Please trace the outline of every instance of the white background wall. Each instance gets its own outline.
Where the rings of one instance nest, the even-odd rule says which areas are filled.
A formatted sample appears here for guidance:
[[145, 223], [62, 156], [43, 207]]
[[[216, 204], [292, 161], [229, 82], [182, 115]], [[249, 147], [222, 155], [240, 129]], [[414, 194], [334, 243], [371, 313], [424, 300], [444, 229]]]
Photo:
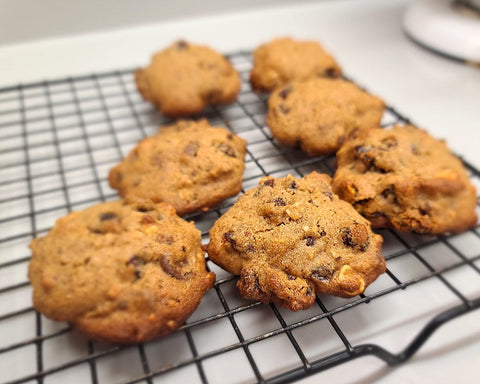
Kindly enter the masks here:
[[148, 23], [154, 23], [168, 20], [181, 19], [201, 15], [211, 15], [239, 10], [254, 9], [289, 3], [307, 3], [307, 0], [242, 0], [238, 1], [222, 0], [0, 0], [0, 45], [29, 40], [33, 40], [59, 36], [87, 33]]

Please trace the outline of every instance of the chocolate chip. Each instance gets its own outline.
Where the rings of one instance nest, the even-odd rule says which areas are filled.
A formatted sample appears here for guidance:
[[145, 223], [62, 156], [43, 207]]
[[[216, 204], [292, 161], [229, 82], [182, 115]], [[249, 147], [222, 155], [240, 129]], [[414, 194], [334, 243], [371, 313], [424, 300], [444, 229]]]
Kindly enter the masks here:
[[374, 168], [375, 166], [375, 158], [372, 157], [367, 155], [365, 155], [361, 157], [361, 161], [364, 163], [368, 170], [370, 170], [370, 168]]
[[137, 266], [140, 266], [145, 265], [145, 260], [138, 255], [133, 255], [126, 263], [127, 267], [129, 265]]
[[384, 146], [388, 149], [396, 147], [398, 144], [398, 142], [396, 138], [392, 137], [386, 137], [381, 141]]
[[155, 218], [150, 215], [143, 215], [140, 221], [141, 224], [152, 224], [156, 222]]
[[380, 173], [385, 175], [388, 171], [378, 166], [375, 158], [367, 155], [365, 155], [361, 157], [362, 162], [364, 163], [367, 168], [367, 171]]
[[103, 230], [98, 228], [94, 228], [90, 227], [88, 228], [89, 232], [96, 234], [103, 234], [106, 232]]
[[391, 194], [395, 195], [395, 186], [392, 184], [381, 192], [381, 195], [386, 198]]
[[116, 218], [117, 218], [117, 214], [113, 212], [104, 212], [106, 213], [101, 213], [99, 216], [99, 220], [102, 221], [112, 220]]
[[321, 282], [328, 281], [331, 277], [333, 274], [333, 272], [326, 268], [322, 266], [317, 268], [315, 268], [312, 272], [310, 277], [314, 279]]
[[325, 72], [326, 77], [328, 77], [333, 78], [338, 76], [338, 72], [335, 67], [330, 67], [326, 69]]
[[126, 263], [127, 266], [131, 265], [134, 266], [134, 275], [137, 280], [141, 278], [141, 271], [142, 267], [146, 264], [145, 260], [138, 255], [135, 255], [129, 259]]
[[343, 244], [349, 247], [353, 247], [357, 244], [354, 243], [350, 229], [347, 227], [342, 229], [342, 238]]
[[295, 190], [297, 189], [297, 185], [295, 181], [292, 181], [290, 185], [290, 189], [294, 189]]
[[176, 44], [177, 49], [182, 50], [186, 49], [186, 47], [187, 49], [189, 45], [186, 41], [182, 40], [179, 40]]
[[137, 211], [143, 213], [149, 212], [155, 209], [154, 205], [150, 201], [150, 205], [146, 200], [144, 201], [139, 203], [137, 207], [136, 208]]
[[280, 197], [278, 198], [277, 198], [272, 202], [274, 202], [274, 206], [286, 206], [286, 204], [284, 200]]
[[314, 246], [314, 245], [316, 241], [316, 239], [314, 237], [310, 236], [305, 239], [306, 241], [306, 246]]
[[341, 229], [342, 234], [341, 236], [344, 245], [351, 248], [356, 248], [364, 252], [368, 247], [369, 243], [368, 231], [365, 225], [357, 223], [355, 223], [350, 227], [345, 227]]
[[181, 273], [177, 266], [172, 263], [169, 255], [164, 254], [159, 258], [160, 265], [163, 271], [172, 277], [173, 277], [178, 280], [183, 280], [185, 279], [185, 275]]
[[237, 157], [235, 151], [232, 147], [227, 144], [223, 143], [220, 143], [220, 144], [218, 147], [219, 150], [225, 154], [230, 157], [235, 158]]
[[311, 287], [307, 287], [306, 289], [306, 293], [305, 291], [306, 296], [310, 296], [312, 295], [312, 291]]
[[355, 203], [355, 205], [357, 205], [361, 206], [369, 202], [370, 201], [372, 200], [370, 198], [366, 198], [366, 199], [357, 200]]
[[283, 99], [286, 99], [288, 95], [292, 92], [293, 88], [290, 86], [288, 86], [279, 91], [279, 97]]
[[285, 107], [283, 104], [280, 104], [278, 108], [279, 108], [280, 112], [283, 114], [288, 114], [290, 112], [290, 108]]
[[184, 246], [181, 247], [182, 252], [186, 252], [186, 247]]
[[269, 179], [267, 180], [262, 184], [265, 186], [273, 187], [275, 183], [275, 180], [273, 179]]
[[227, 139], [231, 141], [234, 139], [234, 135], [231, 133], [230, 132], [227, 136]]
[[197, 155], [198, 151], [200, 146], [198, 142], [194, 141], [190, 141], [185, 147], [183, 151], [183, 152], [189, 156], [194, 157]]
[[296, 280], [297, 278], [297, 277], [293, 275], [287, 274], [287, 279], [290, 281]]
[[419, 213], [422, 215], [427, 215], [431, 212], [432, 208], [428, 201], [423, 205], [423, 206], [419, 208]]
[[381, 195], [386, 199], [390, 199], [393, 203], [397, 204], [398, 202], [398, 198], [397, 198], [395, 186], [392, 184], [381, 192]]
[[415, 144], [411, 144], [411, 147], [410, 147], [412, 154], [417, 155], [417, 156], [420, 155], [420, 151], [417, 145]]
[[237, 245], [237, 244], [236, 240], [233, 237], [233, 232], [231, 231], [224, 233], [222, 237], [224, 241], [228, 242], [231, 246], [232, 248], [236, 249]]
[[319, 232], [318, 233], [320, 237], [324, 237], [326, 234], [325, 230], [322, 230]]
[[222, 91], [219, 89], [212, 89], [214, 90], [210, 90], [205, 96], [205, 100], [209, 103], [215, 103], [219, 101], [217, 100], [220, 100], [222, 96]]
[[323, 191], [325, 192], [322, 192], [325, 196], [329, 198], [330, 201], [334, 200], [333, 199], [333, 195], [332, 193], [328, 191]]

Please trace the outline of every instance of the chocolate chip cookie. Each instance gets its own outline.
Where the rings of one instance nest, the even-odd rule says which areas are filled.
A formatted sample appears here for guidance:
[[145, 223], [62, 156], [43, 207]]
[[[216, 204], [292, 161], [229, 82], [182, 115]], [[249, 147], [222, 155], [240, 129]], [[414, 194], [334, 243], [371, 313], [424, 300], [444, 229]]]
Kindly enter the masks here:
[[271, 95], [268, 101], [268, 107], [267, 124], [275, 138], [282, 143], [299, 146], [309, 156], [331, 154], [336, 152], [344, 141], [353, 137], [363, 131], [379, 125], [384, 111], [385, 105], [381, 99], [365, 92], [350, 82], [339, 79], [318, 78], [302, 82], [295, 82], [275, 90]]
[[215, 275], [206, 271], [200, 233], [192, 223], [187, 222], [176, 216], [174, 209], [169, 204], [137, 200], [125, 200], [101, 203], [81, 211], [72, 213], [58, 220], [52, 230], [45, 236], [33, 240], [30, 246], [33, 254], [29, 267], [29, 278], [33, 286], [33, 302], [36, 309], [53, 320], [70, 322], [73, 326], [93, 338], [122, 343], [140, 342], [166, 335], [184, 323], [200, 302], [205, 292], [214, 285]]
[[432, 137], [425, 131], [410, 125], [402, 126], [398, 125], [390, 129], [377, 129], [370, 131], [368, 135], [346, 143], [337, 153], [338, 168], [333, 179], [333, 189], [343, 199], [349, 202], [364, 216], [371, 221], [373, 227], [386, 227], [423, 234], [440, 234], [461, 232], [475, 225], [477, 221], [476, 209], [476, 192], [460, 160], [451, 154], [445, 143]]
[[381, 253], [382, 237], [371, 231], [369, 222], [360, 215], [347, 203], [339, 199], [331, 190], [331, 178], [327, 175], [313, 172], [302, 178], [286, 177], [277, 179], [270, 177], [263, 178], [258, 186], [248, 191], [222, 216], [216, 221], [210, 231], [210, 241], [206, 249], [211, 260], [229, 272], [240, 276], [237, 286], [243, 296], [266, 303], [273, 302], [292, 310], [306, 309], [314, 303], [316, 292], [346, 297], [358, 295], [386, 269], [385, 261]]
[[135, 76], [137, 87], [144, 99], [154, 104], [161, 114], [172, 117], [189, 116], [202, 112], [207, 105], [220, 104], [227, 104], [235, 101], [240, 90], [241, 83], [239, 74], [225, 57], [209, 47], [191, 44], [184, 41], [179, 41], [157, 53], [153, 56], [150, 64], [146, 68], [137, 70]]
[[144, 139], [131, 151], [127, 157], [109, 172], [109, 185], [118, 191], [122, 197], [133, 196], [150, 199], [155, 202], [164, 201], [172, 204], [180, 215], [201, 210], [207, 210], [226, 198], [240, 193], [244, 166], [244, 158], [246, 151], [246, 141], [223, 128], [210, 126], [206, 119], [198, 121], [179, 121], [175, 124], [161, 127], [157, 135]]
[[279, 86], [284, 85], [293, 81], [301, 81], [317, 77], [338, 77], [341, 73], [341, 69], [332, 56], [324, 50], [322, 46], [317, 42], [313, 41], [300, 41], [289, 38], [280, 38], [262, 45], [255, 50], [253, 54], [254, 65], [250, 75], [250, 79], [253, 89], [261, 91], [270, 91]]

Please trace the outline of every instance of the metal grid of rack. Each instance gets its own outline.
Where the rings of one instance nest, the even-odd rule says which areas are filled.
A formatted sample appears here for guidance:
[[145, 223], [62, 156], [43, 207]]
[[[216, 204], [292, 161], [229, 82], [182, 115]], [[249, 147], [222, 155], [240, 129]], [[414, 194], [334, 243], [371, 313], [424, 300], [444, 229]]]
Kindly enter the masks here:
[[[0, 382], [17, 383], [44, 383], [67, 382], [72, 378], [79, 382], [103, 383], [118, 382], [134, 383], [179, 382], [199, 383], [250, 382], [286, 383], [366, 355], [374, 355], [390, 364], [398, 364], [411, 357], [439, 326], [457, 317], [480, 307], [480, 235], [479, 226], [461, 235], [441, 237], [420, 236], [387, 230], [378, 231], [385, 238], [383, 251], [389, 269], [359, 297], [344, 299], [319, 295], [312, 309], [296, 312], [241, 299], [235, 288], [236, 279], [207, 260], [207, 266], [217, 274], [217, 281], [187, 323], [168, 337], [138, 345], [126, 346], [90, 341], [64, 323], [52, 322], [35, 311], [31, 302], [31, 287], [26, 276], [30, 255], [28, 244], [35, 237], [44, 235], [58, 218], [73, 210], [79, 210], [101, 201], [117, 199], [116, 193], [108, 187], [108, 170], [121, 160], [139, 140], [156, 132], [158, 126], [169, 122], [141, 100], [135, 88], [132, 69], [21, 85], [0, 89]], [[332, 174], [334, 170], [334, 157], [307, 157], [296, 149], [278, 144], [265, 126], [266, 96], [253, 93], [248, 83], [248, 74], [252, 64], [250, 52], [239, 52], [228, 56], [243, 78], [242, 92], [236, 102], [228, 106], [210, 108], [202, 116], [208, 118], [211, 124], [224, 126], [248, 141], [243, 190], [251, 188], [265, 175], [282, 176], [289, 174], [301, 176], [315, 170]], [[213, 223], [237, 198], [231, 198], [209, 212], [188, 216], [202, 232], [202, 241], [208, 242], [208, 231]], [[389, 106], [381, 123], [385, 127], [410, 121]], [[480, 171], [465, 162], [474, 184], [480, 186]]]

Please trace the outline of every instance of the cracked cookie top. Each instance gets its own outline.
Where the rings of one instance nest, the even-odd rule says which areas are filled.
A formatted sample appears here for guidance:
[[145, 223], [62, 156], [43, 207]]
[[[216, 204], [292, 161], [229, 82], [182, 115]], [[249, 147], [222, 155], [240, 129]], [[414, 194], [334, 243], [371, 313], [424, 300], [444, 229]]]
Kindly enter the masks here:
[[460, 160], [451, 154], [445, 143], [432, 137], [425, 131], [411, 125], [398, 125], [390, 129], [377, 129], [369, 131], [368, 135], [346, 143], [337, 153], [337, 170], [333, 179], [333, 189], [343, 199], [351, 203], [363, 215], [371, 221], [373, 227], [386, 227], [423, 234], [443, 234], [449, 232], [461, 232], [475, 225], [477, 221], [476, 208], [476, 192], [468, 177], [467, 173]]
[[236, 100], [242, 84], [238, 73], [227, 59], [216, 51], [206, 46], [191, 44], [184, 41], [178, 41], [154, 55], [150, 64], [146, 68], [137, 70], [135, 74], [136, 85], [143, 98], [155, 105], [162, 114], [172, 117], [190, 116], [202, 112], [207, 105], [227, 104]]
[[346, 297], [358, 295], [385, 270], [385, 262], [381, 252], [382, 236], [372, 233], [369, 223], [347, 203], [339, 199], [331, 190], [331, 178], [327, 175], [313, 172], [302, 178], [286, 177], [277, 179], [270, 177], [263, 178], [258, 185], [241, 196], [231, 209], [218, 219], [210, 231], [210, 241], [206, 249], [211, 260], [235, 275], [241, 275], [237, 285], [243, 296], [267, 303], [274, 302], [292, 310], [306, 309], [314, 303], [316, 293], [323, 293]]
[[254, 66], [250, 74], [250, 81], [254, 89], [262, 91], [270, 91], [277, 87], [281, 86], [293, 81], [301, 81], [317, 77], [338, 77], [341, 73], [341, 69], [332, 56], [316, 41], [300, 41], [289, 38], [278, 38], [260, 46], [253, 53]]
[[46, 316], [56, 321], [66, 321], [95, 339], [124, 343], [140, 342], [168, 334], [184, 323], [200, 302], [205, 292], [214, 284], [215, 274], [206, 271], [204, 254], [202, 250], [200, 233], [193, 224], [183, 220], [176, 215], [173, 207], [165, 203], [155, 203], [135, 199], [101, 203], [81, 211], [71, 213], [60, 219], [46, 236], [34, 239], [30, 245], [33, 255], [29, 267], [29, 278], [32, 284], [34, 307]]
[[121, 163], [112, 168], [109, 174], [109, 182], [111, 187], [118, 190], [121, 197], [132, 196], [149, 199], [155, 202], [163, 201], [172, 204], [179, 215], [202, 210], [207, 210], [226, 198], [240, 193], [244, 168], [244, 158], [246, 151], [246, 141], [221, 127], [212, 127], [206, 119], [198, 121], [181, 120], [172, 125], [161, 127], [157, 135], [142, 140]]
[[359, 88], [353, 83], [339, 79], [316, 78], [301, 82], [295, 82], [275, 90], [269, 97], [268, 104], [267, 124], [273, 135], [279, 142], [290, 145], [297, 145], [306, 153], [311, 156], [332, 154], [338, 150], [344, 141], [357, 135], [362, 131], [380, 126], [385, 106], [383, 101], [377, 97], [369, 94]]

